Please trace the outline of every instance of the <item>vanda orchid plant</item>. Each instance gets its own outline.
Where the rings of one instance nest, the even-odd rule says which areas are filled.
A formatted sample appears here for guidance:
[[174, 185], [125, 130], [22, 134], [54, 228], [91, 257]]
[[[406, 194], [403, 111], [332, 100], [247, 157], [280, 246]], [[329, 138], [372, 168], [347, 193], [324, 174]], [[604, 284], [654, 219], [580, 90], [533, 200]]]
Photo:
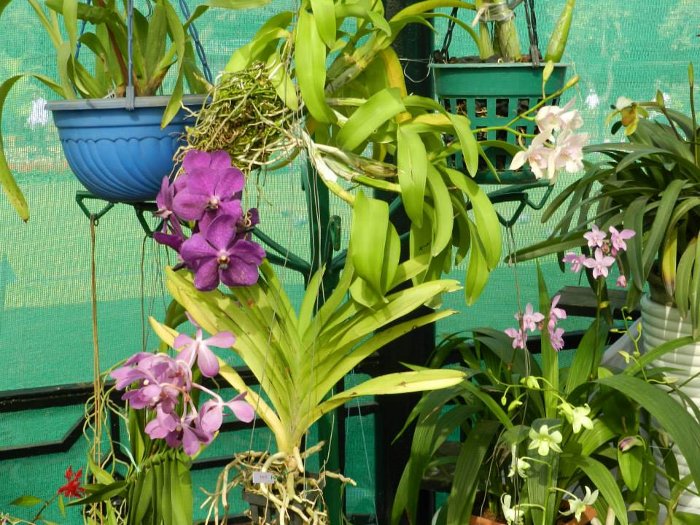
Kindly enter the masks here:
[[[530, 304], [515, 316], [518, 326], [501, 332], [488, 328], [475, 330], [471, 340], [452, 335], [438, 347], [431, 366], [440, 366], [450, 354], [457, 352], [463, 360], [464, 381], [458, 385], [424, 395], [408, 421], [416, 421], [411, 458], [404, 471], [392, 515], [396, 524], [405, 512], [415, 524], [416, 494], [426, 472], [453, 472], [448, 496], [435, 523], [453, 525], [468, 523], [470, 515], [491, 516], [508, 525], [582, 523], [594, 519], [601, 523], [656, 523], [662, 506], [672, 511], [675, 501], [661, 496], [654, 487], [658, 469], [654, 454], [659, 453], [669, 462], [674, 462], [669, 443], [674, 441], [690, 464], [691, 479], [681, 480], [680, 486], [700, 479], [700, 444], [697, 439], [700, 426], [680, 397], [667, 395], [676, 388], [664, 380], [660, 371], [649, 367], [655, 355], [625, 354], [628, 365], [619, 370], [603, 358], [612, 328], [604, 316], [605, 302], [600, 294], [598, 312], [567, 366], [558, 355], [564, 344], [564, 331], [558, 324], [567, 314], [558, 304], [559, 296], [549, 297], [543, 274], [539, 271], [539, 312]], [[622, 231], [609, 237], [595, 228], [585, 238], [597, 256], [571, 259], [573, 272], [589, 267], [599, 292], [611, 266], [621, 258], [632, 232]], [[435, 454], [456, 429], [464, 437], [454, 455]], [[541, 336], [541, 359], [536, 360], [528, 350], [528, 336], [539, 329]], [[669, 466], [666, 473], [676, 485], [673, 467]], [[660, 347], [651, 354], [665, 351]]]
[[[178, 304], [171, 307], [166, 324], [151, 320], [154, 330], [177, 355], [138, 353], [111, 374], [130, 408], [131, 455], [139, 469], [125, 480], [90, 488], [84, 504], [106, 496], [121, 488], [128, 494], [128, 524], [138, 524], [146, 516], [164, 516], [166, 505], [173, 505], [172, 521], [179, 512], [186, 516], [191, 502], [184, 494], [189, 484], [174, 491], [175, 477], [169, 478], [172, 493], [181, 496], [183, 502], [175, 502], [171, 493], [150, 494], [147, 476], [179, 476], [179, 480], [187, 479], [188, 457], [193, 457], [214, 439], [226, 412], [248, 422], [255, 412], [275, 436], [276, 448], [267, 452], [241, 452], [224, 471], [208, 502], [211, 517], [227, 512], [225, 498], [234, 485], [243, 484], [246, 490], [263, 494], [281, 517], [296, 513], [325, 524], [327, 519], [319, 488], [326, 476], [342, 477], [342, 473], [322, 472], [311, 478], [305, 473], [306, 458], [324, 446], [307, 442], [309, 429], [322, 415], [359, 396], [424, 391], [453, 385], [462, 381], [463, 372], [448, 370], [417, 370], [376, 377], [350, 389], [330, 395], [334, 388], [350, 370], [386, 344], [416, 328], [451, 315], [453, 311], [435, 311], [404, 322], [401, 318], [441, 295], [459, 288], [454, 280], [429, 281], [388, 294], [371, 308], [353, 300], [348, 291], [362, 283], [355, 270], [352, 244], [338, 284], [321, 305], [324, 269], [311, 277], [299, 311], [295, 310], [261, 247], [250, 239], [250, 227], [259, 221], [256, 210], [244, 211], [241, 201], [245, 180], [226, 152], [189, 151], [185, 157], [183, 174], [173, 183], [163, 182], [156, 213], [164, 222], [155, 239], [177, 250], [179, 262], [167, 272], [167, 286]], [[427, 268], [429, 260], [423, 257], [400, 262], [398, 235], [389, 221], [388, 209], [372, 218], [384, 230], [386, 248], [382, 266], [386, 289], [393, 290]], [[222, 347], [237, 354], [259, 380], [260, 390], [249, 388], [236, 370], [214, 355], [210, 347]], [[240, 394], [228, 402], [197, 378], [220, 377]], [[194, 338], [175, 331], [186, 311], [198, 330]], [[270, 485], [252, 483], [252, 473], [261, 469], [273, 475]], [[204, 339], [202, 328], [215, 335]], [[229, 479], [230, 469], [238, 470], [238, 475]], [[361, 209], [363, 195], [356, 196]]]

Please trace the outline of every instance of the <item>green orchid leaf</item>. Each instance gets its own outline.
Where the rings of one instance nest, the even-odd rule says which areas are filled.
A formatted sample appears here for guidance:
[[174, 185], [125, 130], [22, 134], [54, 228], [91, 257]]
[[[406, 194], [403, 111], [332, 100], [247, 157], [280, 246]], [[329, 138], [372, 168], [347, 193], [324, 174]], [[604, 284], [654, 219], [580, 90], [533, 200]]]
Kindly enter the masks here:
[[465, 377], [463, 372], [456, 370], [440, 370], [424, 369], [426, 370], [394, 373], [370, 379], [350, 389], [335, 395], [315, 408], [308, 420], [312, 422], [322, 415], [334, 409], [355, 398], [371, 395], [389, 395], [434, 390], [449, 387], [460, 383]]
[[481, 240], [487, 265], [491, 269], [495, 268], [500, 261], [502, 250], [502, 238], [500, 225], [496, 211], [488, 196], [477, 183], [460, 172], [450, 168], [445, 168], [444, 171], [452, 184], [464, 193], [465, 197], [471, 202], [476, 228], [477, 238]]
[[417, 227], [421, 227], [424, 214], [423, 208], [428, 167], [428, 162], [426, 148], [418, 133], [412, 132], [409, 128], [400, 125], [397, 130], [397, 164], [398, 178], [401, 189], [402, 202], [407, 215]]
[[[689, 470], [696, 484], [700, 483], [700, 427], [695, 419], [674, 399], [667, 395], [659, 395], [663, 390], [656, 386], [652, 386], [643, 380], [629, 375], [620, 374], [597, 380], [600, 384], [610, 387], [635, 400], [649, 412], [659, 423], [671, 437], [673, 441], [687, 461]], [[621, 519], [619, 514], [617, 519]]]
[[357, 275], [366, 281], [379, 296], [383, 295], [382, 284], [382, 275], [383, 257], [387, 240], [387, 231], [389, 224], [389, 208], [387, 202], [365, 197], [363, 193], [358, 192], [353, 209], [353, 217], [350, 238], [350, 255]]
[[289, 109], [296, 111], [299, 109], [299, 100], [294, 82], [288, 72], [284, 61], [278, 52], [273, 52], [269, 57], [266, 63], [266, 68], [269, 73], [269, 78], [277, 94]]
[[446, 525], [460, 525], [469, 522], [473, 507], [478, 485], [477, 480], [482, 465], [491, 449], [490, 444], [497, 435], [501, 428], [497, 422], [489, 420], [477, 421], [474, 428], [468, 435], [464, 443], [460, 448], [460, 452], [455, 467], [455, 475], [447, 501], [448, 507]]
[[294, 13], [290, 11], [284, 11], [272, 17], [262, 25], [253, 38], [246, 44], [238, 49], [233, 53], [226, 66], [224, 71], [233, 72], [240, 71], [248, 67], [257, 61], [267, 62], [268, 58], [278, 47], [280, 40], [289, 38], [290, 34], [288, 28], [294, 18]]
[[313, 15], [303, 8], [298, 13], [298, 19], [294, 34], [296, 69], [296, 76], [300, 92], [308, 110], [315, 120], [321, 123], [331, 123], [337, 119], [328, 105], [325, 97], [326, 67], [327, 49], [320, 35]]
[[636, 491], [642, 476], [643, 465], [644, 447], [637, 446], [623, 452], [618, 446], [617, 453], [618, 463], [623, 480], [626, 486], [632, 491]]
[[[380, 127], [400, 113], [405, 110], [398, 88], [389, 88], [376, 93], [357, 109], [342, 126], [336, 137], [336, 143], [341, 149], [356, 150]], [[299, 72], [297, 66], [297, 77]]]
[[161, 58], [165, 53], [168, 30], [168, 20], [165, 6], [162, 2], [158, 2], [154, 6], [147, 32], [144, 51], [144, 57], [146, 76], [150, 79], [156, 70]]
[[578, 457], [576, 458], [562, 458], [562, 462], [566, 461], [574, 463], [577, 467], [581, 469], [591, 481], [594, 486], [590, 490], [599, 490], [601, 495], [612, 509], [621, 525], [628, 525], [627, 512], [625, 502], [615, 479], [608, 468], [603, 464], [590, 457]]
[[76, 49], [78, 37], [78, 0], [63, 0], [62, 12], [64, 25], [69, 39], [71, 49]]
[[473, 177], [477, 173], [479, 159], [478, 144], [476, 139], [470, 128], [470, 121], [466, 116], [449, 113], [448, 115], [451, 120], [460, 143], [465, 166], [469, 174]]
[[452, 203], [448, 189], [441, 175], [433, 165], [429, 163], [427, 175], [428, 188], [433, 201], [434, 216], [431, 222], [432, 230], [431, 255], [435, 257], [446, 249], [450, 243], [454, 224]]
[[335, 2], [332, 0], [309, 0], [319, 35], [328, 48], [333, 48], [336, 42], [336, 23]]
[[29, 495], [24, 495], [17, 498], [10, 502], [10, 505], [24, 507], [31, 507], [40, 504], [44, 503], [45, 501], [37, 497]]
[[466, 270], [465, 285], [465, 300], [468, 305], [474, 304], [483, 291], [487, 283], [490, 272], [477, 227], [470, 220], [469, 224], [471, 243], [469, 258]]
[[[29, 218], [29, 210], [25, 197], [14, 179], [6, 158], [3, 143], [1, 130], [0, 132], [0, 186], [11, 204], [21, 219], [26, 222]], [[0, 125], [2, 122], [2, 116], [6, 100], [10, 91], [17, 81], [25, 77], [30, 77], [35, 78], [60, 95], [65, 95], [63, 87], [44, 75], [32, 74], [21, 74], [8, 77], [0, 86]]]

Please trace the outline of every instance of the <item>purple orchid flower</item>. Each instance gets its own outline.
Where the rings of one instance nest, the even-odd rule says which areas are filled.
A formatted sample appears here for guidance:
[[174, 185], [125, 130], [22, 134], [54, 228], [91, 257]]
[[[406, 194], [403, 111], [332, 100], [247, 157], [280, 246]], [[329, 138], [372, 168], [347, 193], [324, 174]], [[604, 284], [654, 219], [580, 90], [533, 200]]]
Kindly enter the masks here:
[[173, 196], [173, 210], [178, 217], [187, 220], [200, 220], [205, 219], [205, 223], [210, 223], [216, 216], [224, 214], [234, 216], [238, 221], [243, 215], [240, 196], [245, 184], [245, 178], [243, 174], [238, 168], [232, 167], [230, 157], [226, 151], [218, 151], [211, 153], [195, 150], [191, 150], [186, 155], [183, 162], [183, 166], [188, 180], [185, 186]]
[[167, 176], [162, 179], [161, 188], [156, 198], [157, 209], [153, 215], [164, 220], [161, 231], [152, 233], [154, 240], [160, 244], [166, 245], [179, 252], [180, 247], [184, 241], [185, 237], [178, 219], [173, 210], [173, 200], [176, 193], [186, 186], [186, 176], [181, 177], [171, 184]]
[[202, 373], [205, 377], [213, 377], [217, 375], [219, 371], [219, 364], [216, 356], [209, 347], [212, 346], [220, 348], [230, 348], [235, 342], [235, 337], [229, 332], [220, 332], [211, 336], [211, 337], [204, 340], [202, 330], [191, 317], [190, 320], [197, 328], [195, 339], [186, 334], [179, 334], [175, 339], [173, 344], [174, 348], [181, 348], [179, 358], [191, 365], [196, 361]]
[[254, 419], [255, 415], [254, 409], [249, 403], [244, 400], [246, 394], [245, 392], [238, 395], [230, 401], [223, 404], [228, 408], [229, 408], [236, 418], [241, 421], [246, 423], [250, 422]]
[[128, 360], [124, 366], [114, 370], [111, 375], [116, 381], [116, 388], [120, 390], [137, 382], [137, 387], [124, 393], [122, 399], [128, 401], [131, 406], [136, 409], [161, 407], [164, 412], [171, 412], [179, 401], [180, 392], [191, 390], [191, 369], [183, 360], [176, 360], [165, 354], [158, 354], [138, 353]]
[[181, 257], [187, 266], [195, 272], [194, 284], [198, 290], [207, 291], [213, 290], [218, 286], [220, 281], [229, 286], [249, 286], [256, 283], [258, 279], [258, 269], [265, 255], [264, 250], [257, 244], [238, 235], [236, 228], [237, 218], [229, 215], [222, 215], [213, 220], [207, 229], [194, 235], [183, 243], [180, 252]]

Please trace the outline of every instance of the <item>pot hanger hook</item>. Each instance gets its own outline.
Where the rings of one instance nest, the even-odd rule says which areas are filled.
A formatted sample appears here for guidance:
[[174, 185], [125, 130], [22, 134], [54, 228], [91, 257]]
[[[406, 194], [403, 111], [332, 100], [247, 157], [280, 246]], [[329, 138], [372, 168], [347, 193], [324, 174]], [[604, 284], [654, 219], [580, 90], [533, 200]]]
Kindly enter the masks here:
[[126, 90], [126, 103], [125, 108], [130, 111], [134, 109], [135, 105], [135, 96], [133, 82], [133, 12], [134, 8], [133, 4], [133, 0], [127, 0], [127, 34], [128, 56], [128, 74]]

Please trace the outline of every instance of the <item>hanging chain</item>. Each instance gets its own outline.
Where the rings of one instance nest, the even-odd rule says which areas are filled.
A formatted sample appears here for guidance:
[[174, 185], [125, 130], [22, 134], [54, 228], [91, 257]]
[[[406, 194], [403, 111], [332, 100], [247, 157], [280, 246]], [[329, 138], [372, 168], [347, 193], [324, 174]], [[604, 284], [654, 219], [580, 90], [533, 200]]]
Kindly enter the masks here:
[[441, 50], [439, 52], [440, 56], [434, 57], [436, 62], [443, 62], [447, 63], [449, 60], [449, 47], [452, 40], [454, 27], [458, 12], [458, 8], [454, 7], [451, 12], [449, 20], [447, 29]]
[[[202, 66], [204, 76], [209, 83], [213, 83], [213, 78], [206, 56], [203, 46], [200, 40], [198, 31], [194, 23], [190, 23], [188, 28], [194, 44], [195, 50]], [[184, 17], [186, 20], [190, 18], [190, 10], [185, 0], [180, 0], [179, 4]]]
[[526, 20], [528, 31], [528, 36], [530, 44], [530, 56], [533, 67], [539, 66], [541, 57], [539, 50], [539, 44], [537, 30], [537, 25], [534, 4], [534, 0], [525, 0], [525, 6]]
[[[536, 17], [534, 6], [534, 0], [515, 0], [509, 4], [494, 4], [484, 3], [477, 14], [477, 18], [486, 21], [498, 21], [507, 20], [513, 17], [513, 10], [524, 1], [531, 60], [534, 66], [539, 66], [541, 57], [539, 50], [539, 46]], [[458, 12], [458, 8], [454, 7], [451, 12], [446, 32], [441, 49], [435, 53], [433, 58], [435, 62], [449, 62], [449, 47], [452, 41], [455, 22]]]

